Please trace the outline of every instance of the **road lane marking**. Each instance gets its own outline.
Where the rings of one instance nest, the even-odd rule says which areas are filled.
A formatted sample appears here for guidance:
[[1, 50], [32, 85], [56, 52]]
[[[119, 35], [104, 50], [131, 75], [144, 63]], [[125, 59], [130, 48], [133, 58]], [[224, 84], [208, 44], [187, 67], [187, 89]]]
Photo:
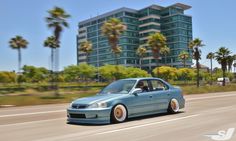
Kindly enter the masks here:
[[66, 110], [57, 110], [53, 111], [49, 111], [39, 112], [29, 113], [15, 114], [4, 115], [0, 115], [0, 118], [7, 117], [21, 116], [30, 115], [44, 114], [51, 113], [62, 112], [66, 112]]
[[196, 115], [192, 115], [178, 118], [172, 119], [161, 121], [150, 123], [139, 125], [128, 127], [114, 130], [108, 131], [103, 132], [95, 134], [96, 135], [102, 135], [111, 133], [115, 133], [116, 132], [128, 130], [137, 128], [149, 126], [158, 124], [171, 122], [185, 119], [199, 116], [201, 114], [194, 114]]
[[186, 102], [187, 101], [199, 100], [206, 99], [219, 98], [225, 97], [229, 97], [236, 96], [236, 94], [227, 94], [225, 95], [211, 96], [206, 96], [195, 98], [186, 98]]
[[44, 110], [55, 108], [55, 109], [64, 108], [68, 107], [69, 103], [67, 104], [62, 104], [64, 105], [60, 104], [61, 105], [57, 104], [53, 104], [43, 105], [27, 106], [18, 106], [20, 107], [16, 106], [17, 107], [2, 108], [0, 110], [1, 110], [0, 112], [16, 111], [31, 110], [39, 110], [46, 109]]
[[56, 118], [56, 119], [42, 120], [37, 121], [25, 122], [10, 124], [0, 125], [0, 127], [4, 127], [11, 126], [23, 125], [35, 123], [41, 123], [46, 122], [59, 120], [63, 119], [66, 120], [66, 118]]

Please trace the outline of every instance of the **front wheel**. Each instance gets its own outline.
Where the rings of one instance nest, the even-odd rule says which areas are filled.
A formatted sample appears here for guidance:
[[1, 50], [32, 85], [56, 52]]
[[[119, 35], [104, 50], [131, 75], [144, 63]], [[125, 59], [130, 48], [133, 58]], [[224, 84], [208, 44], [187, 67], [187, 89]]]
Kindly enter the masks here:
[[171, 114], [176, 113], [179, 111], [179, 103], [177, 99], [171, 99], [170, 104], [169, 102], [168, 112], [171, 113]]
[[113, 109], [111, 114], [111, 118], [112, 122], [116, 123], [120, 123], [125, 121], [127, 117], [127, 111], [125, 107], [123, 105], [120, 104], [116, 105]]

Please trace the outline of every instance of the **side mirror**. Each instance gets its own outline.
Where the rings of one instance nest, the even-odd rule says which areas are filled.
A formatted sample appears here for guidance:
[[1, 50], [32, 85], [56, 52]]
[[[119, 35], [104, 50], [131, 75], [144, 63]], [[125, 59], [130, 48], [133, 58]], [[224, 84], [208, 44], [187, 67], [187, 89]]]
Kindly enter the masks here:
[[135, 88], [132, 93], [134, 95], [136, 95], [142, 92], [142, 89], [140, 88]]

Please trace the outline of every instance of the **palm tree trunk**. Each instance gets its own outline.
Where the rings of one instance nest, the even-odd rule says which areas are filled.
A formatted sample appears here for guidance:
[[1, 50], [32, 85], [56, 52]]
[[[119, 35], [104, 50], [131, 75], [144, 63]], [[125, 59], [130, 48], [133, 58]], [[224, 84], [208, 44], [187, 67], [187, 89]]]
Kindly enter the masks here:
[[[58, 85], [59, 81], [58, 83], [59, 79], [59, 48], [53, 48], [55, 49], [55, 53], [52, 54], [54, 54], [53, 58], [54, 56], [55, 60], [53, 60], [55, 64], [55, 68], [56, 74], [54, 71], [53, 73], [53, 77], [54, 81], [53, 79], [54, 83], [53, 81], [54, 85], [54, 94], [55, 96], [59, 96], [60, 94], [59, 95]], [[62, 29], [62, 27], [58, 25], [57, 25], [54, 30], [54, 33], [55, 39], [58, 45], [60, 44], [60, 41], [59, 41]]]
[[52, 68], [51, 73], [51, 87], [53, 91], [54, 89], [54, 94], [55, 96], [59, 96], [58, 85], [58, 81], [57, 83], [58, 79], [58, 72], [56, 72], [58, 67], [58, 60], [59, 62], [58, 58], [57, 54], [58, 56], [57, 48], [51, 48], [51, 70]]
[[21, 85], [20, 82], [21, 68], [21, 50], [22, 49], [18, 48], [18, 72], [17, 79], [18, 87], [22, 86]]
[[200, 68], [199, 61], [200, 60], [196, 59], [196, 63], [197, 71], [197, 87], [201, 86], [200, 85], [199, 80], [200, 79], [199, 76], [200, 78], [199, 72], [199, 68], [200, 70], [199, 66]]
[[140, 61], [139, 66], [140, 64], [139, 68], [140, 67], [141, 70], [142, 68], [142, 62], [143, 60], [141, 56]]
[[119, 72], [119, 66], [118, 68], [119, 63], [118, 60], [118, 56], [119, 55], [115, 54], [116, 65], [115, 69], [116, 67], [115, 80], [119, 79], [118, 78]]
[[51, 75], [53, 71], [53, 61], [54, 63], [53, 59], [54, 61], [53, 56], [54, 58], [53, 52], [53, 48], [51, 48]]
[[213, 74], [212, 69], [212, 59], [210, 59], [211, 63], [211, 86], [213, 83], [213, 75], [212, 72]]
[[223, 69], [223, 86], [225, 86], [225, 71], [227, 70]]
[[59, 79], [59, 48], [56, 48], [55, 50], [56, 54], [55, 52], [55, 59], [56, 57], [55, 61], [56, 63], [55, 64], [55, 68], [56, 72], [55, 75], [56, 73], [55, 78], [55, 96], [59, 96], [60, 95], [59, 92], [59, 85], [58, 87]]
[[159, 61], [158, 56], [156, 60], [157, 66], [157, 75], [159, 78], [159, 71], [158, 64], [159, 66]]
[[165, 64], [167, 67], [167, 55], [165, 55]]
[[229, 68], [229, 72], [232, 72], [232, 66], [230, 64]]
[[184, 69], [186, 66], [186, 59], [184, 59]]
[[54, 62], [54, 55], [53, 51], [54, 53], [54, 48], [51, 48], [51, 72], [50, 70], [51, 78], [51, 89], [54, 89], [54, 72], [53, 68]]
[[86, 53], [86, 63], [89, 64], [89, 59], [88, 56], [89, 58], [89, 53]]
[[21, 50], [22, 49], [18, 48], [18, 72], [21, 73], [21, 60], [22, 62], [21, 54]]
[[118, 66], [119, 64], [118, 60], [118, 56], [119, 55], [115, 54], [116, 65]]
[[227, 64], [226, 64], [223, 62], [222, 61], [221, 68], [222, 66], [223, 79], [223, 86], [225, 86], [225, 80], [227, 68]]

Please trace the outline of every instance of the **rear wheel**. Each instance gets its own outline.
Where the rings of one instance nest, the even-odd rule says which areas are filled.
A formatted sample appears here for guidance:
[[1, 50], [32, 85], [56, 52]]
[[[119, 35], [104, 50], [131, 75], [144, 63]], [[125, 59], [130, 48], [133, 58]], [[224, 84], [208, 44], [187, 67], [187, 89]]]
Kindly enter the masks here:
[[127, 111], [125, 107], [123, 105], [120, 104], [116, 105], [113, 109], [111, 114], [111, 118], [112, 122], [116, 123], [120, 123], [125, 121], [127, 117]]
[[172, 113], [177, 113], [179, 110], [179, 104], [178, 100], [174, 99], [171, 99], [170, 104], [169, 102], [168, 112], [174, 114]]

